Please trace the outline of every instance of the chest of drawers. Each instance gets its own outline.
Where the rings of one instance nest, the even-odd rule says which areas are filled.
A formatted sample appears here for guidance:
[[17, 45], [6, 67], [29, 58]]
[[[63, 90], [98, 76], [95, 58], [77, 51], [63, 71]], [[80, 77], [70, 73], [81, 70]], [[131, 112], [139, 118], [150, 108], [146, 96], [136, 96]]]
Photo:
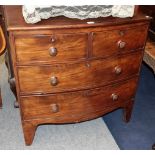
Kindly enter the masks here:
[[[122, 19], [114, 18], [103, 18], [93, 19], [94, 24], [87, 24], [87, 20], [82, 21], [63, 17], [59, 17], [44, 21], [34, 25], [26, 24], [20, 14], [21, 8], [16, 6], [12, 7], [7, 6], [5, 9], [6, 24], [9, 35], [11, 50], [11, 55], [13, 62], [13, 68], [15, 76], [17, 93], [20, 110], [23, 129], [26, 145], [31, 145], [34, 137], [37, 126], [41, 124], [75, 123], [93, 119], [94, 119], [121, 107], [124, 111], [124, 118], [127, 123], [130, 118], [137, 86], [139, 73], [146, 39], [149, 22], [150, 19], [140, 15], [133, 18]], [[11, 14], [14, 8], [16, 16]]]

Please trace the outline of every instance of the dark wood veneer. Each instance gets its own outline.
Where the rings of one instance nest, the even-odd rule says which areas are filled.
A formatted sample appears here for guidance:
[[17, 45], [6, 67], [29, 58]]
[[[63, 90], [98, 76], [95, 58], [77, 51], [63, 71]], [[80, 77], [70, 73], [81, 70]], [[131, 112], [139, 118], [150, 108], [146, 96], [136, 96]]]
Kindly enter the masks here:
[[[142, 58], [142, 51], [138, 51], [138, 52], [128, 55], [121, 56], [117, 56], [112, 58], [95, 60], [90, 61], [86, 61], [78, 63], [74, 62], [75, 63], [60, 64], [50, 65], [28, 66], [30, 67], [24, 66], [19, 66], [18, 69], [18, 77], [19, 81], [20, 91], [22, 94], [24, 93], [28, 94], [37, 93], [43, 94], [46, 93], [52, 93], [75, 90], [85, 89], [102, 86], [114, 81], [119, 81], [125, 79], [127, 78], [125, 77], [130, 77], [136, 74], [138, 74], [140, 63], [139, 63]], [[53, 86], [51, 83], [51, 77], [57, 77], [58, 83], [58, 84]], [[119, 67], [121, 68], [121, 72], [118, 74], [116, 70], [118, 66]], [[105, 76], [100, 76], [103, 75]]]
[[[62, 93], [50, 95], [38, 96], [29, 96], [21, 97], [21, 107], [23, 115], [23, 119], [26, 120], [36, 119], [43, 118], [50, 118], [54, 120], [50, 123], [63, 123], [67, 122], [70, 123], [84, 121], [85, 117], [91, 119], [98, 116], [102, 114], [106, 108], [111, 107], [115, 108], [116, 107], [125, 107], [126, 103], [127, 102], [131, 99], [134, 98], [134, 95], [137, 83], [137, 77], [134, 78], [136, 79], [131, 79], [126, 81], [119, 84], [115, 84], [110, 86], [96, 88], [83, 91], [79, 91], [68, 93]], [[57, 111], [53, 111], [53, 108], [55, 108], [51, 106], [56, 104], [58, 109]], [[112, 93], [118, 96], [118, 97], [115, 101], [112, 97]]]
[[[9, 36], [13, 69], [15, 76], [15, 81], [17, 92], [25, 141], [26, 145], [31, 145], [34, 137], [37, 126], [41, 124], [54, 123], [72, 123], [84, 121], [99, 117], [118, 108], [124, 109], [124, 119], [127, 123], [130, 120], [138, 79], [148, 28], [150, 20], [151, 19], [140, 14], [135, 15], [133, 18], [111, 18], [113, 17], [83, 20], [71, 19], [64, 17], [58, 17], [42, 21], [36, 24], [26, 24], [22, 16], [21, 10], [21, 6], [4, 6], [5, 20]], [[93, 24], [86, 24], [90, 20], [96, 22]]]
[[[56, 61], [58, 62], [66, 60], [74, 59], [80, 59], [85, 58], [87, 57], [88, 39], [88, 34], [86, 33], [77, 33], [75, 34], [60, 34], [46, 35], [25, 37], [16, 37], [15, 43], [17, 52], [16, 51], [17, 59], [17, 60], [20, 64], [20, 62], [39, 61]], [[55, 55], [50, 54], [50, 50], [52, 50], [52, 48], [56, 50], [57, 53]]]

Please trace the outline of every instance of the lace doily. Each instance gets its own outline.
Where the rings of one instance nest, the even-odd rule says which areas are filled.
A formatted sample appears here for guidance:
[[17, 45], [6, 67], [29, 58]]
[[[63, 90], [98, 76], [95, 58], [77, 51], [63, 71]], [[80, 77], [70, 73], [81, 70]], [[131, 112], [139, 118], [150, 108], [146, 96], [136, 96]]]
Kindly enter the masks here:
[[22, 8], [23, 16], [26, 22], [29, 23], [33, 23], [31, 24], [41, 21], [41, 19], [47, 19], [51, 17], [62, 16], [62, 15], [67, 17], [70, 18], [75, 18], [83, 20], [84, 19], [92, 18], [105, 17], [110, 16], [123, 18], [128, 17], [132, 17], [134, 13], [134, 6], [132, 5], [85, 5], [81, 6], [23, 6]]

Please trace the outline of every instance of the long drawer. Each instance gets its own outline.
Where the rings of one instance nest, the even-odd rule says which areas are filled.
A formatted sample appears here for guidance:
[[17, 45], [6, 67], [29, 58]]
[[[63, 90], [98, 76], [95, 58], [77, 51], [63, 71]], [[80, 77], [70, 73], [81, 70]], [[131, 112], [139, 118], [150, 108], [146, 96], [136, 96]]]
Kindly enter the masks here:
[[113, 82], [120, 80], [125, 79], [138, 73], [142, 56], [142, 55], [141, 51], [140, 51], [133, 54], [121, 56], [119, 56], [107, 59], [103, 59], [93, 60], [86, 62], [75, 63], [61, 64], [50, 65], [30, 66], [19, 66], [17, 70], [18, 71], [19, 85], [21, 94], [24, 93], [24, 94], [39, 93], [53, 93], [67, 91], [71, 91], [90, 88], [101, 86], [109, 83], [115, 81]]
[[52, 119], [51, 123], [66, 123], [82, 121], [100, 116], [111, 110], [114, 110], [115, 108], [124, 107], [127, 102], [128, 101], [133, 98], [135, 93], [137, 81], [137, 76], [136, 78], [113, 85], [83, 91], [79, 91], [70, 93], [61, 93], [53, 95], [37, 96], [29, 96], [21, 97], [20, 100], [20, 104], [22, 112], [23, 120], [35, 119], [44, 118], [48, 119], [48, 118]]

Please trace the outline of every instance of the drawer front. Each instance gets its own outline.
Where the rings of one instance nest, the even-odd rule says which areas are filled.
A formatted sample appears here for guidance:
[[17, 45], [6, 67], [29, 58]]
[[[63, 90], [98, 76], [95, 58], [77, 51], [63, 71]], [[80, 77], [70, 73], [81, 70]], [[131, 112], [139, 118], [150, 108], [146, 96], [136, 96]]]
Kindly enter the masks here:
[[69, 93], [61, 93], [56, 95], [38, 96], [21, 97], [20, 100], [20, 106], [22, 111], [23, 119], [26, 120], [31, 119], [48, 118], [52, 119], [51, 123], [63, 123], [78, 122], [86, 120], [95, 118], [101, 116], [107, 112], [111, 112], [110, 111], [120, 107], [124, 107], [130, 99], [134, 97], [137, 83], [137, 76], [135, 79], [131, 79], [122, 83], [105, 87], [96, 88], [96, 89], [82, 91]]
[[54, 66], [49, 65], [39, 66], [30, 66], [18, 67], [18, 71], [20, 91], [27, 94], [34, 93], [53, 93], [57, 92], [70, 91], [84, 89], [101, 86], [109, 83], [115, 81], [121, 80], [138, 73], [142, 56], [142, 52], [137, 52], [135, 53], [130, 55], [115, 57], [103, 60], [103, 59], [88, 61], [90, 62], [83, 62], [71, 64], [58, 64]]
[[16, 54], [17, 62], [22, 63], [37, 61], [41, 62], [58, 61], [62, 61], [72, 59], [82, 59], [86, 57], [87, 53], [87, 44], [88, 38], [86, 33], [80, 33], [76, 34], [60, 34], [52, 35], [32, 36], [28, 37], [28, 36], [21, 37], [16, 37], [15, 42], [16, 50]]
[[107, 57], [114, 54], [119, 54], [124, 52], [128, 52], [134, 50], [139, 49], [144, 47], [147, 34], [147, 25], [140, 25], [142, 26], [138, 26], [135, 28], [128, 28], [129, 26], [126, 28], [119, 29], [108, 31], [99, 32], [95, 32], [93, 35], [93, 56], [96, 57]]

